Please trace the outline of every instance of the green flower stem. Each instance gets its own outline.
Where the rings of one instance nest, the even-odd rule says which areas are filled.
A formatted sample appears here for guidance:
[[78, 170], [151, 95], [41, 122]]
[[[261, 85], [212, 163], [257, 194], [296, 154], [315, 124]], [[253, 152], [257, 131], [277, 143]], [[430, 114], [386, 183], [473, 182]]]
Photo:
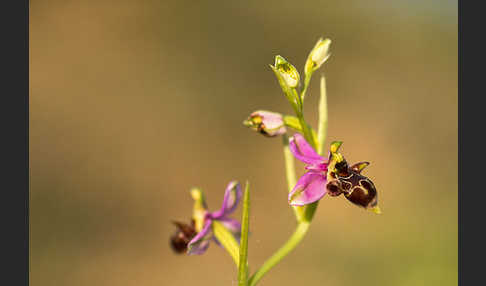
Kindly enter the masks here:
[[313, 133], [312, 133], [311, 129], [307, 123], [306, 123], [302, 112], [299, 112], [297, 115], [298, 118], [303, 132], [304, 137], [309, 144], [316, 150], [316, 142], [314, 139]]
[[[304, 133], [303, 129], [302, 129], [300, 121], [297, 117], [289, 115], [284, 115], [283, 117], [285, 126], [289, 127], [293, 129], [302, 133]], [[317, 145], [317, 134], [308, 124], [308, 127], [312, 133], [313, 138]]]
[[302, 222], [298, 224], [296, 229], [292, 235], [286, 243], [266, 261], [250, 278], [248, 284], [250, 286], [256, 285], [259, 280], [271, 269], [276, 265], [294, 249], [301, 241], [303, 239], [309, 228], [310, 224], [309, 222]]
[[243, 197], [243, 206], [242, 217], [241, 224], [242, 222], [241, 231], [241, 239], [239, 251], [239, 257], [238, 280], [238, 286], [247, 286], [248, 274], [248, 243], [249, 221], [250, 195], [249, 190], [249, 184], [247, 181], [245, 191]]
[[297, 112], [295, 113], [299, 113], [302, 112], [303, 108], [303, 103], [302, 99], [299, 95], [296, 89], [294, 88], [291, 89], [292, 95], [295, 99], [297, 103], [296, 109], [293, 110]]
[[224, 248], [230, 255], [238, 268], [239, 266], [239, 246], [233, 235], [219, 222], [217, 220], [213, 220], [212, 225], [213, 232], [215, 236]]
[[328, 119], [327, 108], [327, 104], [326, 83], [325, 78], [322, 74], [320, 84], [320, 92], [319, 111], [318, 132], [317, 139], [318, 143], [317, 146], [317, 150], [318, 154], [322, 155], [324, 149], [324, 145], [327, 133], [327, 123]]
[[309, 72], [311, 73], [306, 74], [304, 82], [304, 86], [302, 92], [301, 91], [301, 96], [302, 102], [304, 101], [307, 90], [311, 80], [311, 77], [313, 73], [313, 71]]
[[[284, 148], [283, 148], [285, 164], [286, 176], [288, 188], [288, 193], [292, 190], [296, 183], [295, 164], [294, 158], [289, 148], [289, 139], [287, 134], [283, 134], [283, 144]], [[292, 206], [295, 215], [298, 221], [300, 221], [304, 215], [303, 208], [303, 207], [296, 206]]]

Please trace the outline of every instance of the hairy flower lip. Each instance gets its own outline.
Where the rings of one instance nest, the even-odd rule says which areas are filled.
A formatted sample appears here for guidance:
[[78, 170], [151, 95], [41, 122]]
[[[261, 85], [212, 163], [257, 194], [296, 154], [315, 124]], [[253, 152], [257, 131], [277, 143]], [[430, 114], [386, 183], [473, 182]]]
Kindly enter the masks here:
[[190, 225], [176, 221], [171, 222], [177, 227], [176, 231], [170, 238], [170, 245], [173, 251], [178, 254], [181, 254], [187, 251], [188, 244], [197, 234], [197, 233], [194, 227], [194, 220], [192, 220]]

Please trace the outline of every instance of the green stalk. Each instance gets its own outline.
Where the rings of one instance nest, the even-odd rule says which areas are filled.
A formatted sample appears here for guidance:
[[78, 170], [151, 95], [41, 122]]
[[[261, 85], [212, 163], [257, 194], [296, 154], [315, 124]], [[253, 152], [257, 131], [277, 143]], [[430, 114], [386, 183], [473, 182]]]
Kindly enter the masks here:
[[[283, 117], [285, 126], [289, 127], [293, 129], [302, 133], [304, 133], [303, 129], [302, 129], [300, 121], [297, 117], [289, 115], [284, 115]], [[307, 124], [312, 134], [314, 142], [317, 144], [317, 133]]]
[[[294, 158], [289, 148], [289, 139], [287, 134], [283, 134], [283, 143], [284, 149], [283, 147], [284, 157], [285, 163], [286, 177], [288, 188], [288, 192], [290, 192], [296, 184], [295, 163]], [[304, 214], [303, 212], [303, 208], [298, 206], [292, 206], [292, 208], [297, 219], [299, 221], [301, 220]]]
[[302, 101], [304, 101], [307, 90], [311, 80], [311, 78], [313, 71], [308, 74], [306, 74], [304, 82], [304, 86], [302, 91], [301, 94]]
[[212, 222], [212, 226], [213, 232], [215, 236], [224, 248], [230, 255], [235, 263], [238, 268], [240, 259], [239, 254], [239, 246], [233, 235], [219, 222], [217, 220], [213, 220]]
[[303, 113], [298, 113], [297, 116], [301, 125], [303, 132], [304, 137], [309, 144], [316, 150], [316, 143], [313, 136], [312, 132], [309, 126], [305, 121], [304, 116], [303, 118]]
[[249, 215], [250, 201], [249, 184], [247, 181], [243, 199], [243, 206], [242, 217], [241, 224], [242, 222], [241, 231], [241, 238], [239, 252], [239, 258], [238, 281], [238, 286], [247, 286], [248, 272], [248, 259], [247, 261], [248, 253], [248, 244], [249, 222]]
[[309, 222], [302, 222], [298, 224], [296, 229], [292, 235], [286, 243], [265, 262], [254, 274], [250, 277], [248, 285], [252, 286], [256, 285], [259, 280], [272, 268], [277, 264], [291, 252], [301, 241], [303, 239], [309, 228], [310, 224]]
[[299, 95], [295, 89], [291, 89], [298, 102], [298, 110], [294, 110], [296, 111], [296, 115], [299, 120], [303, 133], [304, 137], [309, 144], [315, 149], [316, 149], [316, 144], [311, 129], [312, 129], [305, 121], [303, 111], [304, 107], [303, 102], [303, 98]]

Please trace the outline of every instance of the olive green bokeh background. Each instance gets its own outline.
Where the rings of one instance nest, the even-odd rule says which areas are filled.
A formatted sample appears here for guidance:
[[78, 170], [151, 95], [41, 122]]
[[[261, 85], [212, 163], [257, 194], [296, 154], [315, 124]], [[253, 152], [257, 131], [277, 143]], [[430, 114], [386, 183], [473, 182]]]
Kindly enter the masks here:
[[[342, 198], [325, 197], [320, 204], [312, 226], [302, 244], [263, 279], [261, 285], [457, 285], [457, 1], [213, 1], [31, 1], [30, 32], [31, 56], [30, 135], [31, 181], [31, 286], [64, 285], [236, 285], [236, 272], [226, 252], [213, 244], [204, 256], [175, 256], [168, 247], [168, 237], [175, 231], [169, 220], [189, 220], [192, 204], [188, 190], [195, 185], [204, 189], [211, 209], [219, 208], [226, 183], [233, 179], [251, 182], [252, 207], [249, 246], [250, 271], [254, 271], [291, 233], [295, 225], [292, 211], [287, 205], [281, 139], [268, 139], [245, 128], [241, 123], [253, 110], [264, 109], [285, 113], [291, 111], [269, 66], [278, 53], [302, 71], [307, 54], [321, 35], [333, 39], [331, 58], [313, 79], [306, 105], [306, 118], [316, 127], [320, 72], [327, 75], [329, 118], [328, 140], [343, 140], [342, 152], [350, 162], [366, 160], [372, 162], [365, 172], [376, 184], [383, 215], [378, 216], [355, 207]], [[303, 165], [298, 164], [298, 176], [304, 172]]]

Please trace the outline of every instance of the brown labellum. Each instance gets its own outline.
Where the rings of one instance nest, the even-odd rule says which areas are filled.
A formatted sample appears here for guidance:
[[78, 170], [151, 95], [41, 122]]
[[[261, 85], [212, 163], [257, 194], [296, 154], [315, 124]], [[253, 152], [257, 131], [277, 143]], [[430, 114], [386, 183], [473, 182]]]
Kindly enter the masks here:
[[177, 228], [176, 232], [170, 237], [170, 243], [171, 247], [175, 253], [180, 254], [187, 252], [187, 247], [189, 243], [192, 239], [197, 233], [194, 227], [194, 221], [192, 220], [190, 225], [183, 223], [173, 221], [173, 223]]
[[330, 177], [335, 179], [329, 181], [326, 187], [330, 196], [338, 196], [343, 192], [346, 198], [346, 199], [356, 205], [369, 209], [377, 206], [377, 191], [372, 181], [368, 178], [362, 175], [361, 172], [370, 163], [366, 162], [361, 162], [348, 166], [347, 162], [343, 159], [342, 161], [335, 164], [335, 171], [330, 174]]
[[345, 193], [345, 197], [351, 202], [355, 204], [368, 209], [377, 206], [377, 194], [376, 189], [372, 181], [367, 178], [362, 176], [363, 178], [360, 179], [358, 185], [353, 187], [350, 193]]

